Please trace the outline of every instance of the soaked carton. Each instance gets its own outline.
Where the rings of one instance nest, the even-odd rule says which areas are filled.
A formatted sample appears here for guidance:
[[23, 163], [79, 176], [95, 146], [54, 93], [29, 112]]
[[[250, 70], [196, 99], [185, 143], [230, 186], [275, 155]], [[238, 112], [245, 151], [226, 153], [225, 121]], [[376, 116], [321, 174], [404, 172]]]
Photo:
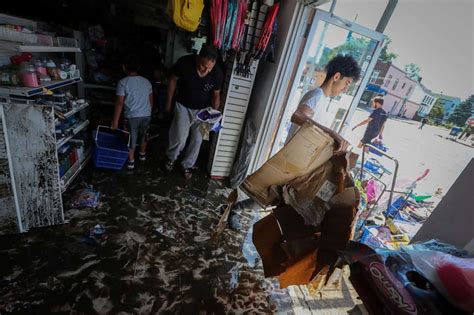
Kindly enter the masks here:
[[333, 155], [335, 143], [334, 139], [310, 121], [307, 121], [296, 133], [284, 147], [270, 159], [266, 162], [255, 172], [246, 178], [240, 188], [247, 194], [263, 206], [271, 204], [276, 197], [270, 191], [270, 187], [283, 185], [295, 178], [309, 173], [315, 170], [329, 160]]

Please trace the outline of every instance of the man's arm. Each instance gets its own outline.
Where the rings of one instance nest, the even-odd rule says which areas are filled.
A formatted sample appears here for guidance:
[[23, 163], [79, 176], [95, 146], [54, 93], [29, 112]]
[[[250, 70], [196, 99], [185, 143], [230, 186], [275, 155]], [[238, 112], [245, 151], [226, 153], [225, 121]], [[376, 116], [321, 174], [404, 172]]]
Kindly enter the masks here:
[[303, 125], [306, 121], [306, 120], [311, 118], [313, 116], [314, 112], [308, 105], [304, 104], [300, 104], [297, 109], [294, 113], [291, 118], [291, 122], [292, 122], [299, 126]]
[[154, 100], [153, 95], [153, 93], [150, 93], [149, 96], [150, 107], [153, 109]]
[[117, 95], [115, 103], [114, 115], [112, 121], [111, 128], [113, 129], [117, 129], [120, 117], [124, 104], [124, 96]]
[[212, 93], [212, 97], [211, 104], [212, 108], [216, 110], [219, 109], [220, 105], [220, 90], [214, 90]]
[[178, 77], [172, 74], [170, 78], [168, 83], [166, 100], [165, 107], [165, 111], [167, 112], [171, 112], [172, 107], [172, 103], [173, 97], [175, 93]]
[[307, 121], [311, 121], [315, 125], [331, 136], [335, 141], [338, 145], [338, 149], [333, 152], [337, 155], [346, 152], [349, 145], [349, 143], [345, 140], [337, 133], [333, 130], [314, 121], [311, 118], [314, 113], [312, 109], [308, 105], [304, 104], [300, 104], [294, 114], [292, 115], [291, 120], [294, 123], [300, 126], [304, 124]]
[[371, 121], [373, 120], [371, 119], [374, 119], [369, 117], [353, 127], [352, 130], [356, 129], [357, 127], [362, 126], [369, 123]]

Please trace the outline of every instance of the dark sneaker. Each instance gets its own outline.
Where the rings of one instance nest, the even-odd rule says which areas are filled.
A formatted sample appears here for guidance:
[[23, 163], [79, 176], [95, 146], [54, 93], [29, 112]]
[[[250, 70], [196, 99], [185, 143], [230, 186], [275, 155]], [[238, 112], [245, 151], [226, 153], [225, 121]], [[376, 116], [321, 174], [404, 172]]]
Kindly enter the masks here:
[[140, 153], [139, 151], [139, 161], [143, 162], [146, 161], [146, 153]]
[[135, 166], [134, 165], [134, 161], [128, 161], [127, 164], [127, 169], [129, 170], [133, 170]]
[[165, 172], [169, 173], [173, 171], [174, 167], [174, 161], [172, 161], [168, 159], [166, 159], [165, 162], [162, 167]]

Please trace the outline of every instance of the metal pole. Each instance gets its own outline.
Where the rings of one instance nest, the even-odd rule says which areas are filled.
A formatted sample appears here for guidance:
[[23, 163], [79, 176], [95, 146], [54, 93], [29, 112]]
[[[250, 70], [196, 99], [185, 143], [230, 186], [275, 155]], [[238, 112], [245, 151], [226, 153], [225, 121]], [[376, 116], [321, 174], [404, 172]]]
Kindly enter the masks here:
[[[369, 144], [364, 144], [363, 148], [362, 149], [362, 163], [365, 163], [364, 162], [365, 154], [365, 148], [369, 148], [375, 151], [393, 161], [395, 165], [395, 170], [394, 168], [392, 183], [390, 191], [387, 210], [390, 208], [392, 200], [396, 182], [397, 176], [398, 174], [399, 164], [398, 160], [393, 157], [388, 155], [383, 151]], [[361, 181], [362, 179], [362, 174], [364, 166], [364, 164], [363, 164], [361, 166]]]
[[398, 0], [389, 0], [387, 5], [381, 18], [380, 19], [376, 29], [377, 32], [383, 33], [395, 9], [398, 2]]
[[337, 0], [333, 0], [331, 4], [331, 6], [329, 12], [329, 13], [333, 14], [333, 12], [335, 8]]

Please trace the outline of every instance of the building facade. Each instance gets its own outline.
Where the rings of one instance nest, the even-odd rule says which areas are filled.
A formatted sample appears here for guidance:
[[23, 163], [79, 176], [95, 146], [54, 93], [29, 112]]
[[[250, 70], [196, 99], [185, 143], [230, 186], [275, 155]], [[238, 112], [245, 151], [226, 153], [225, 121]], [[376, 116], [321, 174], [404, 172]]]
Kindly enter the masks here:
[[419, 109], [420, 104], [411, 100], [411, 97], [418, 83], [418, 82], [407, 77], [405, 72], [396, 66], [391, 62], [385, 62], [379, 60], [376, 65], [362, 97], [360, 104], [362, 107], [369, 106], [369, 100], [378, 94], [384, 94], [384, 108], [389, 115], [402, 117], [410, 119], [414, 118]]
[[439, 94], [434, 94], [437, 98], [437, 103], [439, 103], [443, 108], [444, 115], [443, 117], [443, 121], [447, 119], [454, 111], [457, 106], [461, 103], [461, 99], [457, 97], [449, 96], [441, 93]]
[[435, 103], [437, 99], [434, 93], [427, 88], [420, 82], [415, 86], [413, 93], [410, 98], [410, 101], [416, 104], [419, 104], [419, 108], [415, 116], [415, 119], [418, 120], [425, 117], [429, 114]]

